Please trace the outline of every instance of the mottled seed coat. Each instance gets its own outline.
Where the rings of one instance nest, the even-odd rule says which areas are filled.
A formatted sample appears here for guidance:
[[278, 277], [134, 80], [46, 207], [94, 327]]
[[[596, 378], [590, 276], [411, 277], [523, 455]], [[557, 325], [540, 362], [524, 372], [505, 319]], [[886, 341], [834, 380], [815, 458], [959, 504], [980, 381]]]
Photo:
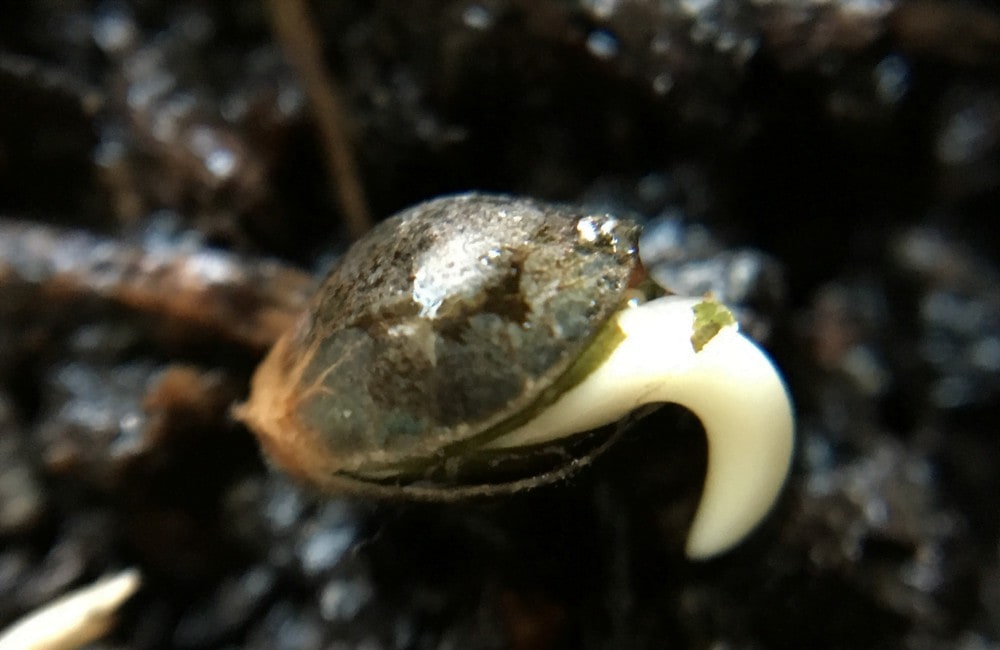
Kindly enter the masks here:
[[644, 276], [637, 254], [638, 227], [625, 220], [508, 196], [468, 194], [429, 201], [389, 218], [354, 245], [329, 274], [300, 323], [277, 344], [256, 374], [251, 398], [240, 414], [261, 437], [275, 461], [289, 471], [310, 478], [323, 473], [369, 471], [439, 454], [450, 445], [495, 429], [532, 405], [584, 352]]

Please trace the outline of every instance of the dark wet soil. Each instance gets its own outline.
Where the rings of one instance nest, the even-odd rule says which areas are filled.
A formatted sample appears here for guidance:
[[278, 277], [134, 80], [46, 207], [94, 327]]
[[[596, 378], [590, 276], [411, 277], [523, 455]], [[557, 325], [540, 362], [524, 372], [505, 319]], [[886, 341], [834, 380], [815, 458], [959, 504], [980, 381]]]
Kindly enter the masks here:
[[0, 30], [0, 626], [77, 585], [124, 566], [139, 566], [146, 581], [100, 648], [996, 648], [1000, 642], [1000, 235], [1000, 14], [992, 4], [934, 1], [516, 0], [308, 3], [325, 70], [343, 109], [341, 123], [369, 213], [377, 220], [425, 198], [470, 189], [511, 192], [630, 214], [647, 225], [642, 251], [653, 276], [682, 294], [712, 292], [736, 306], [746, 329], [768, 347], [788, 377], [799, 418], [795, 470], [775, 512], [745, 544], [717, 561], [690, 564], [681, 551], [706, 460], [698, 423], [681, 409], [666, 408], [645, 419], [591, 468], [565, 483], [485, 503], [421, 505], [334, 499], [305, 491], [266, 468], [250, 435], [229, 416], [262, 352], [306, 297], [311, 281], [349, 245], [353, 224], [328, 166], [330, 140], [310, 112], [311, 94], [274, 36], [267, 2], [41, 0], [7, 7]]

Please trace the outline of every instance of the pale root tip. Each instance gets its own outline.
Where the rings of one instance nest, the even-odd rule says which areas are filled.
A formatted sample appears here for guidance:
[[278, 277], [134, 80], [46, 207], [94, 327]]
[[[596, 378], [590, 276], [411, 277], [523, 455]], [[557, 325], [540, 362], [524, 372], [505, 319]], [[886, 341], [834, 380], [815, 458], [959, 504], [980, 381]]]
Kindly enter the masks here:
[[30, 613], [0, 633], [0, 650], [71, 650], [82, 647], [103, 636], [113, 624], [115, 614], [122, 604], [137, 591], [141, 583], [140, 572], [135, 569], [129, 569], [73, 591]]
[[623, 314], [620, 320], [633, 349], [631, 363], [639, 368], [639, 374], [658, 375], [657, 388], [646, 393], [645, 402], [672, 401], [692, 411], [703, 424], [708, 442], [707, 471], [702, 496], [688, 535], [685, 552], [692, 559], [706, 559], [730, 549], [748, 535], [768, 513], [780, 492], [789, 469], [793, 451], [794, 427], [791, 400], [780, 374], [768, 356], [750, 339], [740, 333], [735, 323], [723, 327], [696, 352], [689, 339], [697, 326], [694, 309], [703, 299], [671, 297], [656, 300]]
[[675, 400], [692, 410], [702, 422], [708, 441], [708, 465], [702, 497], [688, 535], [686, 554], [693, 559], [706, 559], [728, 550], [747, 536], [770, 511], [780, 492], [789, 471], [794, 445], [794, 420], [790, 397], [780, 374], [768, 356], [752, 341], [732, 327], [723, 330], [695, 356], [703, 356], [691, 371], [692, 388], [699, 393], [686, 392], [685, 398]]
[[767, 355], [732, 324], [723, 327], [696, 352], [691, 339], [696, 327], [694, 309], [703, 299], [670, 296], [621, 311], [616, 322], [626, 337], [600, 366], [530, 422], [493, 443], [495, 447], [513, 447], [547, 442], [614, 422], [646, 403], [673, 402], [690, 409], [701, 421], [708, 440], [708, 466], [702, 497], [688, 536], [686, 551], [690, 558], [708, 558], [731, 548], [748, 534], [770, 510], [787, 475], [792, 454], [794, 426], [790, 398], [779, 373]]

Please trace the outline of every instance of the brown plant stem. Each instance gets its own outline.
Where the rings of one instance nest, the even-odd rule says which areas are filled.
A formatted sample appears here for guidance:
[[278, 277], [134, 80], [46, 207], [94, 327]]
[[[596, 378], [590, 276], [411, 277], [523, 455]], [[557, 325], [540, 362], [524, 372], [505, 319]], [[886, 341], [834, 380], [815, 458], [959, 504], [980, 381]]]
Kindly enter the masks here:
[[123, 243], [77, 231], [65, 231], [48, 226], [0, 219], [0, 297], [22, 285], [34, 287], [39, 300], [70, 303], [75, 299], [97, 296], [174, 323], [185, 324], [260, 352], [269, 348], [305, 308], [314, 282], [306, 273], [271, 260], [247, 259], [218, 250], [188, 246], [150, 247]]

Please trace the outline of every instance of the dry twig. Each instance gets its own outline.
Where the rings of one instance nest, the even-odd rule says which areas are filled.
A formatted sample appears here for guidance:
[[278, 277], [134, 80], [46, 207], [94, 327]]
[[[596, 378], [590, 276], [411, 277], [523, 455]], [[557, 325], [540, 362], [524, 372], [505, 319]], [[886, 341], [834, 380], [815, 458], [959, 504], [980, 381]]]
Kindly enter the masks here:
[[143, 312], [193, 326], [258, 351], [266, 350], [306, 307], [313, 281], [307, 274], [291, 267], [267, 260], [247, 260], [219, 250], [204, 248], [130, 245], [81, 232], [65, 231], [42, 225], [0, 220], [0, 287], [26, 284], [38, 287], [38, 295], [44, 299], [56, 301], [89, 296], [99, 296]]
[[333, 79], [327, 72], [322, 61], [322, 45], [303, 0], [270, 0], [275, 32], [292, 66], [302, 80], [315, 119], [322, 136], [328, 169], [351, 234], [356, 239], [369, 230], [372, 224], [359, 174], [354, 160], [352, 147], [344, 127], [346, 117]]

